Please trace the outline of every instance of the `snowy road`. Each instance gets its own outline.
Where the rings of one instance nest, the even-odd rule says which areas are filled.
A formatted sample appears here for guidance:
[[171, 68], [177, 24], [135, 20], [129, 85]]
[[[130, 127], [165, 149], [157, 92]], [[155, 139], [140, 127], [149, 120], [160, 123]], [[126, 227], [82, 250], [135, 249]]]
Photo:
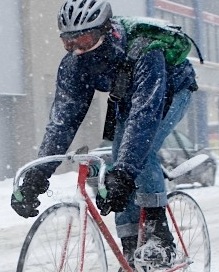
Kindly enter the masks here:
[[[16, 272], [16, 265], [22, 243], [28, 230], [35, 219], [25, 219], [16, 215], [10, 206], [10, 197], [12, 189], [12, 180], [7, 180], [0, 183], [0, 197], [1, 201], [0, 214], [1, 221], [0, 226], [0, 272]], [[219, 272], [219, 261], [218, 257], [219, 247], [219, 224], [218, 220], [219, 204], [219, 175], [215, 186], [209, 188], [187, 189], [186, 192], [192, 195], [202, 208], [207, 221], [211, 240], [212, 256], [212, 267], [211, 272]], [[61, 199], [66, 201], [70, 199], [70, 195], [72, 184], [71, 180], [74, 173], [66, 173], [68, 174], [52, 177], [51, 188], [53, 192], [53, 196], [49, 198], [45, 195], [41, 197], [42, 204], [40, 208], [40, 212], [52, 204], [59, 201]], [[109, 267], [109, 272], [117, 272], [119, 265], [109, 250], [107, 245], [107, 251]], [[113, 221], [113, 213], [104, 219], [116, 238], [116, 236]]]

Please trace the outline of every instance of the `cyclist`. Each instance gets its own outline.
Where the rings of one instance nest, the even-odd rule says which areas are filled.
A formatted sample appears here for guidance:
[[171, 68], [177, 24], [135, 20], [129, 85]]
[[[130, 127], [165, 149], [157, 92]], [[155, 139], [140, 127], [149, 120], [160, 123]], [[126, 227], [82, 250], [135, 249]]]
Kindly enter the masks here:
[[[62, 60], [58, 69], [56, 93], [50, 114], [50, 119], [39, 152], [39, 157], [57, 154], [64, 154], [69, 147], [90, 106], [95, 90], [110, 92], [117, 108], [116, 127], [113, 143], [113, 168], [106, 175], [105, 182], [107, 190], [107, 195], [105, 199], [98, 194], [96, 199], [97, 205], [103, 215], [107, 214], [111, 211], [116, 212], [115, 219], [118, 235], [121, 239], [124, 254], [132, 267], [134, 251], [137, 257], [142, 256], [142, 261], [153, 261], [163, 267], [170, 267], [173, 263], [175, 255], [173, 237], [169, 230], [165, 210], [167, 199], [163, 175], [157, 154], [165, 138], [182, 118], [188, 106], [193, 91], [197, 89], [195, 78], [195, 73], [190, 62], [186, 59], [176, 65], [168, 63], [162, 47], [148, 50], [139, 50], [142, 44], [141, 39], [128, 50], [128, 33], [120, 18], [113, 17], [110, 3], [97, 0], [67, 0], [61, 8], [58, 14], [58, 26], [61, 33], [60, 35], [67, 53]], [[49, 179], [59, 164], [54, 162], [43, 166], [35, 168], [27, 173], [20, 188], [22, 199], [17, 199], [12, 195], [11, 205], [18, 214], [26, 218], [39, 215], [37, 208], [40, 204], [38, 198], [39, 194], [45, 193], [49, 186]], [[140, 207], [144, 207], [147, 212], [147, 239], [146, 244], [136, 250], [137, 244], [137, 233]], [[148, 39], [144, 40], [144, 46], [151, 42]]]

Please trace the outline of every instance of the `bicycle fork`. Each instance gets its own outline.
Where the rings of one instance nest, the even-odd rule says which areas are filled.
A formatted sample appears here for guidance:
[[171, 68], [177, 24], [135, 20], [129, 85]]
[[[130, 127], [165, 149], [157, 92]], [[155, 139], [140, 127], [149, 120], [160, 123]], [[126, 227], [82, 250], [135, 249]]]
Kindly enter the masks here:
[[79, 242], [80, 247], [79, 252], [80, 252], [79, 261], [80, 268], [79, 269], [80, 272], [83, 272], [84, 259], [85, 253], [85, 241], [86, 237], [87, 221], [87, 214], [88, 208], [85, 202], [80, 202], [80, 223], [81, 221], [80, 226], [81, 229], [80, 234], [81, 234], [79, 238], [80, 238], [80, 244]]
[[69, 243], [71, 230], [72, 226], [73, 216], [70, 216], [69, 219], [69, 223], [68, 221], [66, 235], [63, 246], [61, 254], [61, 258], [60, 263], [58, 267], [58, 272], [62, 272], [65, 264], [66, 257], [68, 245]]
[[[78, 272], [83, 272], [84, 261], [85, 251], [85, 241], [86, 237], [87, 221], [87, 211], [88, 209], [86, 203], [82, 201], [79, 202], [80, 210], [80, 228], [79, 247], [79, 258], [78, 265], [79, 263]], [[66, 236], [64, 241], [62, 250], [61, 255], [60, 263], [58, 267], [58, 272], [62, 272], [65, 266], [65, 261], [67, 257], [66, 254], [67, 254], [67, 250], [70, 239], [71, 230], [72, 228], [73, 216], [71, 216], [69, 217], [69, 221], [67, 224]]]

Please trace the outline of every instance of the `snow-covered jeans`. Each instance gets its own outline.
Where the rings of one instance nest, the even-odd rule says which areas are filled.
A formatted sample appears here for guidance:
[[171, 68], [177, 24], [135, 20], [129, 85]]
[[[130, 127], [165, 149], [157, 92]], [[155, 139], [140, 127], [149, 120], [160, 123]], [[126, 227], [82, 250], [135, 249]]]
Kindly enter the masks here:
[[[136, 185], [139, 187], [135, 194], [130, 201], [129, 205], [125, 211], [120, 213], [116, 213], [115, 218], [116, 226], [118, 237], [126, 237], [138, 234], [138, 226], [140, 210], [140, 207], [157, 207], [166, 206], [167, 202], [167, 196], [165, 188], [165, 184], [163, 175], [158, 155], [157, 154], [162, 145], [164, 140], [170, 133], [176, 125], [183, 117], [189, 105], [191, 97], [191, 91], [184, 89], [174, 95], [171, 106], [168, 111], [165, 117], [162, 121], [159, 128], [158, 132], [155, 137], [153, 142], [152, 147], [147, 157], [147, 160], [144, 169], [135, 181]], [[116, 152], [119, 141], [124, 130], [124, 124], [120, 123], [117, 127], [117, 136], [114, 141], [113, 146], [113, 152]]]

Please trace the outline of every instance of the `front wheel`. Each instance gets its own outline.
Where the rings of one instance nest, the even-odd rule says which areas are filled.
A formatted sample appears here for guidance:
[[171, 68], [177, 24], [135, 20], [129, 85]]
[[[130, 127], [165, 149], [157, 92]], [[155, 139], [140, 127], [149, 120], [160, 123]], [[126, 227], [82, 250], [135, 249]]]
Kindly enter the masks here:
[[17, 267], [17, 272], [41, 272], [45, 271], [58, 272], [68, 272], [75, 271], [80, 272], [84, 271], [107, 272], [107, 265], [105, 252], [102, 239], [96, 225], [89, 215], [87, 217], [86, 234], [84, 250], [83, 269], [81, 267], [79, 255], [80, 255], [80, 247], [81, 243], [80, 238], [81, 237], [80, 233], [84, 227], [81, 223], [80, 210], [78, 206], [72, 203], [59, 203], [49, 208], [40, 215], [31, 228], [24, 242], [20, 255]]
[[[177, 259], [180, 263], [181, 260], [189, 260], [190, 264], [188, 267], [176, 271], [185, 272], [210, 272], [210, 265], [211, 257], [210, 242], [208, 230], [206, 222], [203, 213], [201, 209], [197, 203], [192, 197], [185, 193], [180, 191], [169, 193], [168, 197], [168, 201], [169, 205], [168, 209], [170, 210], [168, 218], [169, 226], [172, 233], [174, 237], [174, 241], [176, 245]], [[184, 250], [176, 230], [177, 229], [174, 225], [174, 221], [170, 215], [172, 213], [185, 246]], [[185, 252], [187, 250], [188, 255], [187, 257]]]

